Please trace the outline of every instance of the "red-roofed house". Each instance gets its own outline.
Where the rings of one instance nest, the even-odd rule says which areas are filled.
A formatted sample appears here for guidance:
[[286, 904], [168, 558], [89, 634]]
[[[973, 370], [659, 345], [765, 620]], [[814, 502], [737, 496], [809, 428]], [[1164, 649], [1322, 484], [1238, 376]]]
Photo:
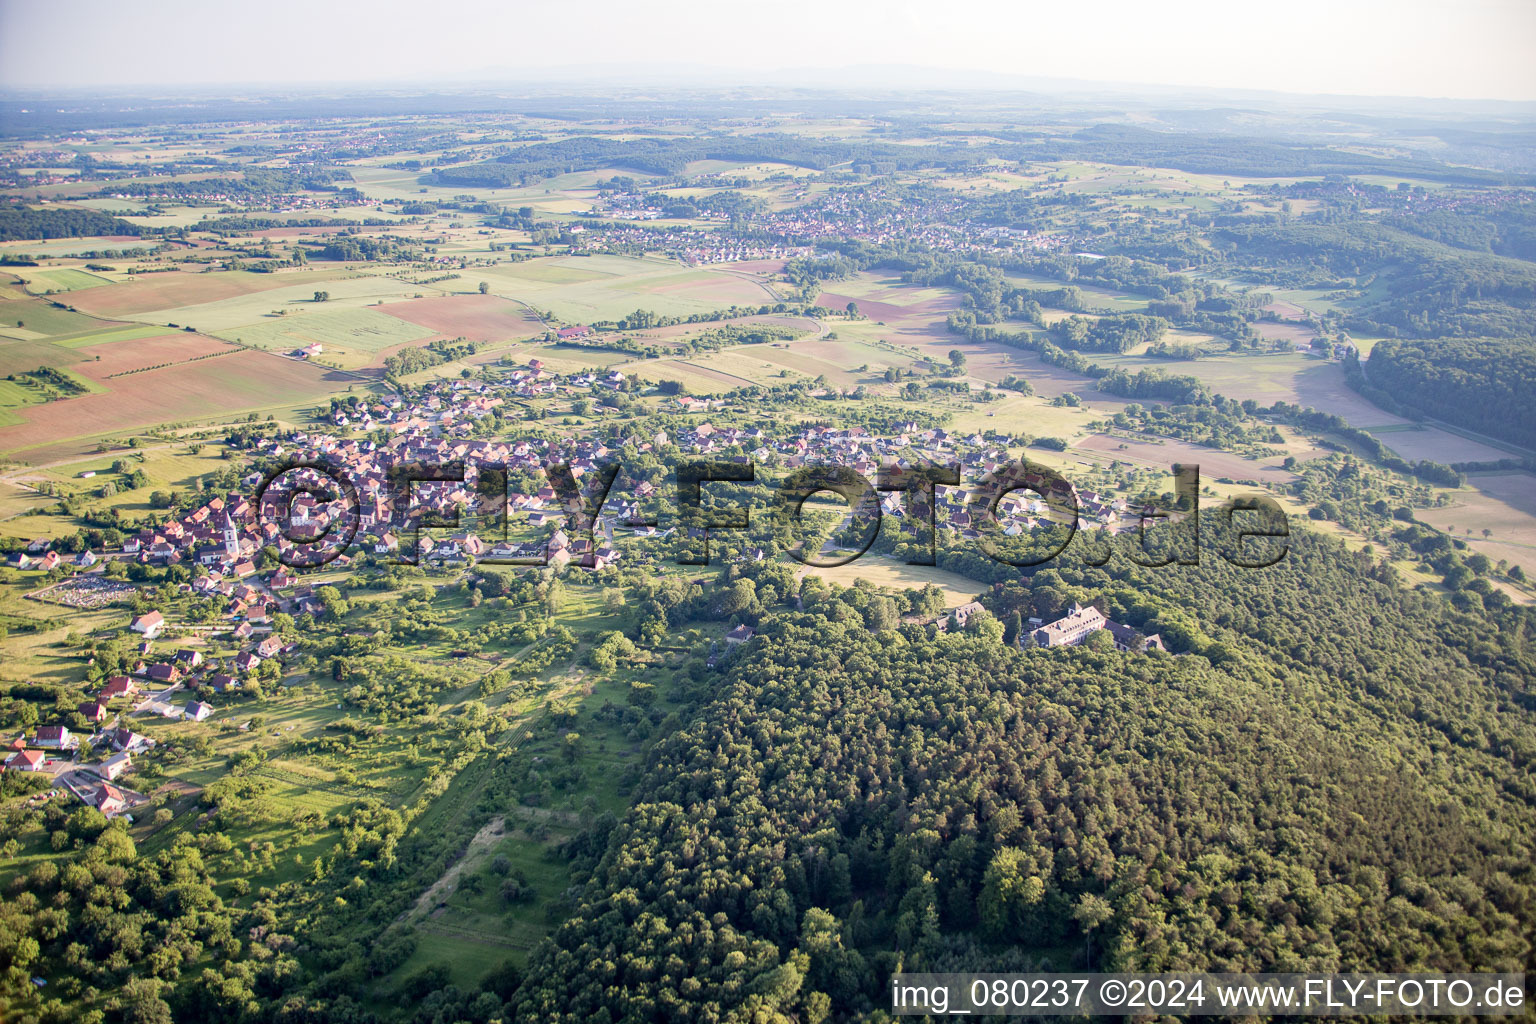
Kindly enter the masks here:
[[42, 769], [45, 756], [41, 750], [24, 750], [13, 754], [4, 761], [4, 767], [11, 770], [28, 771], [37, 771]]
[[33, 742], [36, 746], [55, 749], [63, 749], [71, 746], [71, 733], [67, 727], [60, 725], [38, 726], [33, 738]]
[[99, 698], [104, 702], [118, 696], [132, 697], [138, 692], [138, 684], [128, 676], [112, 676], [99, 693]]
[[120, 789], [108, 783], [103, 785], [96, 795], [95, 806], [105, 815], [110, 817], [128, 808], [128, 802], [126, 797]]
[[180, 681], [182, 673], [174, 664], [158, 663], [149, 668], [146, 674], [151, 679], [157, 682], [168, 683], [174, 683]]

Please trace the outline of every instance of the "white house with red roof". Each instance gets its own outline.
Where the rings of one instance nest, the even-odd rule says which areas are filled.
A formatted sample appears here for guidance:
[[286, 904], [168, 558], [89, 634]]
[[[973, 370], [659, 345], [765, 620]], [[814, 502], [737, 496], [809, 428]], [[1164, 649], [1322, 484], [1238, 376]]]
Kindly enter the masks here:
[[77, 745], [68, 727], [62, 725], [38, 726], [32, 741], [35, 746], [52, 749], [66, 749]]
[[122, 812], [129, 807], [129, 802], [123, 791], [109, 783], [105, 783], [100, 788], [95, 797], [95, 806], [104, 815], [110, 817]]
[[28, 771], [37, 771], [42, 770], [46, 759], [44, 753], [40, 750], [23, 750], [12, 754], [4, 761], [4, 767], [9, 770]]

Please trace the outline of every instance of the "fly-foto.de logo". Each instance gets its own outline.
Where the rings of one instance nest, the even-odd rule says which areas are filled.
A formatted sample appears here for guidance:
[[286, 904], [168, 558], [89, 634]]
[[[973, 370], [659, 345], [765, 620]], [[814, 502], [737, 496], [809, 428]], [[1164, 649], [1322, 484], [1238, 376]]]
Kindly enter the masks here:
[[[259, 535], [284, 566], [313, 568], [360, 550], [397, 565], [470, 558], [485, 564], [540, 566], [568, 563], [598, 569], [617, 560], [620, 536], [654, 545], [657, 556], [681, 565], [711, 565], [711, 541], [749, 544], [754, 559], [779, 550], [812, 567], [847, 565], [877, 545], [911, 565], [935, 565], [939, 546], [965, 545], [999, 564], [1027, 568], [1051, 562], [1070, 550], [1089, 564], [1100, 565], [1119, 554], [1145, 566], [1198, 564], [1201, 553], [1200, 522], [1214, 517], [1225, 529], [1214, 553], [1235, 567], [1266, 568], [1286, 557], [1290, 525], [1278, 502], [1261, 493], [1236, 497], [1202, 513], [1198, 465], [1175, 464], [1172, 490], [1155, 498], [1113, 497], [1078, 489], [1057, 469], [1021, 460], [969, 475], [959, 465], [879, 466], [871, 477], [848, 465], [813, 465], [763, 473], [749, 460], [692, 460], [627, 470], [623, 463], [548, 463], [536, 471], [474, 460], [445, 463], [402, 462], [361, 476], [320, 460], [293, 460], [268, 469], [255, 493]], [[839, 513], [807, 515], [812, 498]]]

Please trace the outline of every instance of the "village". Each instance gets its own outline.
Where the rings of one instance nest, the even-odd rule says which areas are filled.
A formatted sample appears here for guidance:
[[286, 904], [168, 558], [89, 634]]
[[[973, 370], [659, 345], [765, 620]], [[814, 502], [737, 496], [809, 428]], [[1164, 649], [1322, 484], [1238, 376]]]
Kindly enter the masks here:
[[[196, 645], [159, 649], [172, 624], [159, 609], [132, 616], [126, 627], [136, 651], [128, 673], [111, 676], [78, 711], [91, 733], [49, 723], [10, 741], [5, 769], [50, 774], [59, 790], [109, 816], [128, 814], [150, 798], [117, 782], [154, 743], [132, 729], [138, 719], [203, 722], [217, 713], [213, 701], [258, 680], [275, 684], [292, 643], [274, 629], [274, 616], [321, 615], [325, 609], [304, 567], [346, 568], [356, 558], [455, 569], [477, 562], [570, 567], [596, 572], [632, 562], [661, 563], [664, 541], [703, 538], [703, 528], [663, 521], [664, 467], [690, 458], [750, 462], [767, 477], [815, 466], [849, 467], [866, 478], [938, 465], [963, 466], [967, 483], [1017, 464], [1015, 439], [992, 432], [963, 434], [910, 421], [890, 423], [888, 430], [807, 425], [788, 432], [710, 423], [709, 413], [728, 411], [728, 402], [682, 395], [665, 399], [673, 411], [701, 417], [677, 430], [651, 429], [618, 439], [483, 436], [497, 408], [531, 397], [566, 397], [629, 386], [622, 374], [596, 371], [556, 374], [535, 359], [497, 379], [440, 379], [411, 394], [341, 402], [325, 428], [283, 429], [253, 440], [245, 452], [254, 467], [242, 480], [251, 492], [215, 497], [124, 537], [120, 550], [64, 556], [42, 538], [9, 559], [17, 571], [73, 574], [28, 596], [76, 607], [102, 607], [130, 599], [139, 589], [106, 566], [185, 567], [191, 576], [179, 589], [190, 597], [216, 599], [221, 610], [215, 624], [197, 627], [200, 646], [216, 640], [225, 654], [212, 658]], [[1142, 514], [1123, 498], [1077, 490], [1061, 476], [1031, 471], [995, 502], [996, 528], [1012, 538], [1060, 521], [1069, 507], [1087, 529], [1116, 534], [1138, 529]], [[1019, 646], [1069, 646], [1107, 629], [1119, 650], [1161, 649], [1161, 641], [1109, 620], [1097, 608], [1078, 606], [1051, 624], [1033, 618]], [[935, 527], [974, 541], [982, 529], [968, 487], [939, 488], [931, 510]], [[578, 491], [615, 461], [621, 468], [595, 519], [582, 520], [582, 495], [557, 489], [547, 467], [565, 465]], [[910, 540], [926, 529], [925, 510], [907, 507], [910, 496], [899, 489], [881, 495], [879, 509]], [[754, 637], [751, 625], [731, 627], [708, 659], [712, 668]], [[981, 605], [971, 601], [930, 621], [938, 630], [962, 628]], [[537, 488], [483, 488], [492, 471], [543, 483]], [[761, 561], [768, 552], [755, 542], [731, 553], [732, 560]], [[635, 475], [624, 470], [625, 457], [640, 457], [650, 469]], [[401, 473], [430, 467], [457, 472], [428, 472], [400, 487]], [[323, 551], [319, 561], [305, 562], [304, 551]]]
[[[699, 458], [748, 460], [761, 473], [786, 473], [809, 466], [845, 466], [870, 479], [883, 468], [899, 473], [934, 465], [961, 465], [971, 483], [1017, 462], [1009, 450], [1020, 443], [996, 432], [961, 434], [908, 422], [892, 423], [888, 432], [809, 425], [791, 434], [737, 426], [715, 427], [707, 418], [671, 433], [661, 429], [607, 441], [592, 436], [512, 439], [483, 437], [496, 409], [519, 400], [578, 396], [602, 389], [619, 390], [630, 383], [616, 371], [554, 374], [537, 359], [499, 379], [443, 380], [427, 385], [409, 402], [399, 396], [339, 406], [331, 418], [337, 431], [292, 430], [256, 441], [249, 452], [266, 466], [310, 466], [273, 477], [256, 504], [236, 496], [130, 540], [130, 551], [152, 560], [189, 559], [242, 578], [255, 569], [248, 558], [267, 546], [350, 542], [347, 551], [334, 546], [325, 559], [362, 551], [412, 562], [524, 561], [602, 569], [626, 557], [615, 538], [624, 533], [648, 539], [666, 532], [657, 514], [665, 479], [655, 470], [636, 478], [623, 463], [626, 453], [663, 464]], [[1062, 507], [1073, 507], [1082, 526], [1117, 533], [1138, 529], [1142, 519], [1124, 498], [1073, 489], [1066, 481], [1034, 473], [1021, 481], [1038, 492], [1006, 493], [996, 504], [999, 530], [1013, 537], [1060, 519]], [[570, 537], [560, 526], [581, 507], [577, 495], [557, 492], [546, 472], [551, 465], [567, 465], [578, 488], [598, 468], [617, 461], [621, 469], [597, 515], [595, 538]], [[946, 487], [936, 498], [936, 523], [972, 541], [980, 536], [969, 491]], [[544, 482], [537, 490], [487, 493], [480, 483], [486, 469]], [[444, 537], [422, 534], [424, 523], [466, 520], [499, 524], [500, 538], [461, 528]], [[674, 412], [705, 413], [726, 403], [683, 395], [664, 400]], [[420, 479], [404, 490], [391, 482], [410, 466], [450, 479]], [[511, 524], [550, 529], [543, 537], [514, 541], [506, 527]], [[905, 513], [900, 492], [882, 498], [881, 512], [901, 520]], [[383, 444], [374, 439], [380, 428], [394, 436]], [[262, 475], [254, 472], [246, 481], [257, 486]]]
[[740, 220], [716, 215], [722, 223], [708, 230], [676, 225], [637, 226], [633, 223], [661, 220], [671, 198], [664, 192], [613, 197], [605, 209], [581, 214], [582, 222], [565, 227], [574, 252], [619, 252], [639, 248], [663, 251], [693, 265], [813, 256], [816, 242], [831, 239], [852, 239], [871, 244], [905, 243], [922, 245], [938, 252], [1046, 253], [1069, 250], [1077, 241], [1069, 232], [1037, 232], [1000, 226], [979, 226], [962, 215], [963, 204], [953, 197], [929, 198], [914, 202], [879, 185], [835, 191], [789, 210], [751, 214]]

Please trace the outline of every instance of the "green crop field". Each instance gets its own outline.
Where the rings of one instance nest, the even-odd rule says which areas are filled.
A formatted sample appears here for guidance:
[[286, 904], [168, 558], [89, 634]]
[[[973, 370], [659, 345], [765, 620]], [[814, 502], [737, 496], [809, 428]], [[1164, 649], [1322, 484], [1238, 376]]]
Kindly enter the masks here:
[[264, 322], [220, 330], [215, 335], [244, 345], [282, 352], [314, 343], [321, 343], [325, 349], [322, 359], [330, 357], [334, 350], [354, 355], [363, 354], [370, 355], [388, 347], [433, 336], [430, 330], [369, 309], [328, 309], [321, 305], [297, 315], [270, 318]]
[[505, 264], [484, 269], [492, 291], [554, 312], [556, 316], [570, 323], [616, 320], [641, 308], [664, 316], [708, 312], [736, 305], [759, 305], [770, 298], [760, 286], [734, 275], [701, 270], [689, 270], [673, 261], [612, 256], [597, 256]]
[[32, 271], [28, 273], [29, 286], [33, 292], [52, 291], [70, 291], [98, 286], [111, 283], [110, 279], [88, 272], [71, 268], [55, 268], [39, 271]]
[[112, 328], [81, 335], [55, 339], [54, 344], [71, 349], [86, 348], [106, 344], [136, 340], [143, 338], [166, 335], [168, 328], [150, 326], [130, 326]]
[[72, 335], [109, 326], [110, 322], [53, 306], [47, 299], [0, 300], [0, 328], [20, 325], [30, 332], [50, 336]]
[[0, 426], [20, 422], [20, 417], [15, 415], [15, 410], [38, 403], [42, 400], [35, 391], [13, 382], [0, 379]]
[[[208, 302], [131, 314], [132, 319], [150, 323], [173, 323], [224, 336], [238, 328], [271, 320], [275, 311], [294, 313], [330, 312], [338, 308], [360, 309], [377, 303], [409, 298], [418, 294], [437, 295], [442, 289], [405, 282], [379, 274], [350, 274], [336, 269], [283, 275], [282, 279], [291, 283]], [[315, 303], [314, 294], [317, 290], [330, 296], [325, 302]]]

